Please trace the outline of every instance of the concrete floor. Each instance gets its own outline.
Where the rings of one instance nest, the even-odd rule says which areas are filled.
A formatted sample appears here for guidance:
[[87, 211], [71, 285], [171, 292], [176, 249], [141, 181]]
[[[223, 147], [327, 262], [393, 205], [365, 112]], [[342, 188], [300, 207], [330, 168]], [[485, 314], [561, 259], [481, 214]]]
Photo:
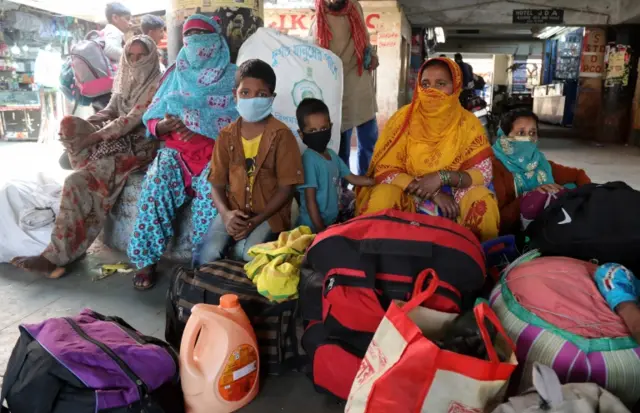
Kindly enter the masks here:
[[[0, 382], [11, 351], [18, 336], [18, 325], [22, 323], [35, 322], [51, 317], [64, 316], [76, 313], [84, 307], [90, 307], [101, 313], [120, 316], [144, 333], [162, 337], [164, 330], [164, 302], [170, 273], [174, 264], [166, 263], [162, 265], [163, 273], [155, 289], [145, 292], [137, 292], [132, 288], [129, 276], [115, 275], [100, 281], [93, 281], [96, 266], [100, 263], [112, 263], [127, 259], [122, 255], [102, 250], [96, 254], [92, 254], [71, 268], [68, 275], [58, 280], [48, 280], [16, 269], [6, 264], [0, 264], [0, 370]], [[562, 164], [586, 169], [595, 182], [604, 182], [614, 180], [624, 180], [634, 187], [640, 189], [640, 149], [627, 147], [604, 147], [561, 139], [542, 139], [541, 146], [549, 158]], [[263, 383], [261, 392], [256, 400], [242, 411], [247, 412], [298, 412], [304, 407], [306, 413], [338, 412], [344, 409], [332, 399], [316, 393], [308, 379], [300, 373], [292, 373], [283, 377], [269, 378]], [[59, 148], [24, 143], [10, 145], [0, 142], [0, 185], [8, 178], [31, 176], [41, 168], [55, 168], [48, 174], [57, 173], [55, 169]], [[25, 165], [25, 158], [32, 161]]]

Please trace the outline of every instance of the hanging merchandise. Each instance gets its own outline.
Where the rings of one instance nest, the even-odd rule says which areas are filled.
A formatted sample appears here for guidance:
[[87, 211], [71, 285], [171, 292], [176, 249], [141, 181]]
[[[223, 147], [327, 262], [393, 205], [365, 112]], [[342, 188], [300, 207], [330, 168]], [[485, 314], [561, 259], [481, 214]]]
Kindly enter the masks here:
[[22, 32], [35, 32], [39, 33], [43, 25], [43, 21], [38, 17], [31, 13], [22, 12], [21, 11], [12, 10], [6, 13], [6, 18], [3, 23], [3, 27], [10, 29], [18, 30]]
[[58, 88], [60, 83], [59, 81], [61, 68], [63, 63], [60, 53], [56, 51], [52, 51], [40, 50], [36, 59], [34, 67], [34, 79], [37, 84], [45, 87], [54, 88]]

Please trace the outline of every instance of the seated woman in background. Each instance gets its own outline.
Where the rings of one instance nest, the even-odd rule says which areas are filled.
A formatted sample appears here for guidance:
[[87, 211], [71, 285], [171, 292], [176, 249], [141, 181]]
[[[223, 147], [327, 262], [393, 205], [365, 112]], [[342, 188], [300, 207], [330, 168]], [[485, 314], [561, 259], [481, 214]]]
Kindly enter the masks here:
[[507, 113], [502, 120], [498, 138], [493, 146], [495, 156], [493, 160], [494, 184], [500, 210], [501, 222], [501, 234], [514, 234], [527, 226], [554, 198], [567, 189], [587, 184], [591, 182], [585, 171], [564, 166], [548, 161], [537, 145], [538, 139], [538, 118], [532, 111], [520, 109]]
[[137, 268], [133, 281], [135, 289], [144, 290], [153, 287], [155, 275], [155, 265], [160, 259], [174, 235], [172, 222], [179, 208], [193, 197], [192, 212], [193, 232], [191, 242], [196, 246], [207, 231], [217, 212], [211, 200], [211, 186], [208, 181], [209, 163], [219, 131], [238, 118], [233, 96], [235, 82], [236, 66], [230, 63], [229, 49], [219, 26], [213, 19], [200, 15], [192, 15], [183, 26], [183, 47], [177, 57], [176, 64], [168, 70], [149, 109], [143, 118], [151, 135], [165, 142], [165, 148], [161, 149], [146, 175], [139, 201], [137, 218], [128, 248], [128, 255], [132, 264]]
[[66, 266], [82, 256], [90, 246], [101, 231], [107, 215], [123, 189], [130, 174], [147, 166], [155, 155], [156, 145], [145, 138], [145, 130], [142, 121], [143, 114], [154, 95], [161, 76], [155, 43], [148, 36], [135, 36], [127, 42], [115, 80], [111, 100], [106, 108], [86, 120], [69, 115], [62, 120], [60, 130], [61, 141], [69, 153], [71, 163], [75, 171], [67, 177], [64, 183], [59, 214], [57, 215], [50, 243], [40, 256], [14, 258], [11, 263], [26, 270], [45, 273], [51, 278], [58, 278], [64, 274]]
[[376, 145], [368, 175], [374, 178], [376, 183], [374, 187], [360, 189], [357, 199], [357, 214], [373, 213], [389, 208], [412, 212], [424, 212], [441, 215], [454, 220], [473, 231], [483, 241], [498, 236], [499, 214], [497, 202], [489, 187], [492, 177], [491, 148], [481, 124], [473, 114], [463, 109], [458, 98], [462, 88], [462, 74], [458, 65], [452, 60], [445, 58], [433, 58], [423, 65], [412, 103], [402, 108], [391, 117]]

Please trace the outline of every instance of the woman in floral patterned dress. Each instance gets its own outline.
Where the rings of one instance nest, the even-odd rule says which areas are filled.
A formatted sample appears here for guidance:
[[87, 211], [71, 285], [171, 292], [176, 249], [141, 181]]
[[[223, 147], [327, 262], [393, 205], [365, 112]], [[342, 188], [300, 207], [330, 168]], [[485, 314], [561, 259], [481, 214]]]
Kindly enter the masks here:
[[143, 185], [138, 208], [138, 216], [128, 249], [128, 257], [137, 270], [133, 278], [134, 287], [141, 290], [151, 288], [154, 283], [156, 263], [160, 260], [174, 234], [172, 222], [179, 208], [192, 198], [193, 245], [197, 245], [217, 213], [210, 198], [211, 188], [208, 181], [209, 163], [219, 131], [238, 117], [233, 98], [236, 66], [230, 63], [229, 49], [218, 24], [213, 19], [200, 15], [192, 15], [183, 26], [184, 45], [177, 57], [176, 64], [167, 71], [155, 97], [144, 118], [151, 136], [162, 140], [165, 144], [149, 169]]
[[147, 166], [155, 156], [156, 144], [144, 138], [145, 133], [142, 117], [155, 93], [161, 74], [157, 57], [157, 47], [149, 36], [136, 36], [127, 42], [114, 84], [112, 97], [107, 107], [86, 120], [68, 115], [62, 120], [60, 130], [61, 141], [67, 150], [74, 172], [68, 176], [64, 183], [59, 214], [56, 219], [49, 246], [40, 256], [15, 258], [10, 262], [16, 266], [31, 271], [44, 273], [51, 278], [58, 278], [64, 274], [66, 266], [84, 255], [102, 229], [107, 215], [123, 189], [130, 174]]

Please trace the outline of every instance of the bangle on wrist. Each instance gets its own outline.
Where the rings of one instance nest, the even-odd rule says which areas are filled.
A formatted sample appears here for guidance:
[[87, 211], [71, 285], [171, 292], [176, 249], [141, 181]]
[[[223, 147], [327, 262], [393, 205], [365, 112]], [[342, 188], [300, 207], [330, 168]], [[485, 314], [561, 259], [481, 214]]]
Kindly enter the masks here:
[[451, 183], [451, 177], [449, 172], [447, 171], [439, 171], [438, 173], [440, 178], [441, 184], [441, 186], [449, 186]]

